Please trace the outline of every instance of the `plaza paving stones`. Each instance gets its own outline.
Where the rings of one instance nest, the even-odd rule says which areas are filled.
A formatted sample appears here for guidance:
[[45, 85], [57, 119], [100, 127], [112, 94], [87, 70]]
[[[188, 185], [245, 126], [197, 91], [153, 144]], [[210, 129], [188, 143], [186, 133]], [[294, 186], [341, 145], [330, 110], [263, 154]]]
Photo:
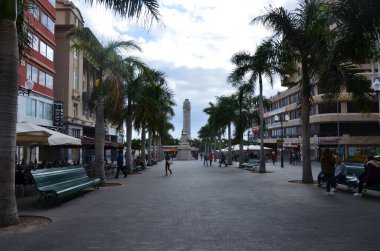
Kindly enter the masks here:
[[[84, 196], [68, 200], [59, 207], [40, 206], [34, 209], [31, 205], [37, 197], [25, 197], [19, 200], [19, 211], [21, 215], [36, 215], [51, 218], [52, 224], [28, 233], [10, 234], [0, 234], [0, 250], [8, 251], [13, 250], [132, 250], [379, 250], [380, 225], [380, 194], [372, 193], [361, 198], [353, 197], [351, 193], [341, 189], [333, 196], [326, 196], [323, 190], [315, 186], [287, 182], [301, 178], [301, 167], [286, 164], [284, 169], [267, 162], [267, 169], [274, 173], [259, 174], [234, 167], [218, 167], [215, 162], [212, 167], [204, 167], [202, 161], [174, 161], [172, 176], [164, 176], [164, 161], [137, 175], [131, 175], [124, 179], [110, 179], [109, 182], [119, 182], [121, 186], [100, 188], [100, 190], [88, 192]], [[313, 174], [316, 179], [319, 169], [319, 163], [313, 163]]]

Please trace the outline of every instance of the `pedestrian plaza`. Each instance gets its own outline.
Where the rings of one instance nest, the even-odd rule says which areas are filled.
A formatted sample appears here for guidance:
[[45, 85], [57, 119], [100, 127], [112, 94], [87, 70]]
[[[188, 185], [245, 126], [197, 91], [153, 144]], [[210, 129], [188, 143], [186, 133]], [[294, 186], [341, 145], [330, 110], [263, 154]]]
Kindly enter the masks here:
[[[0, 230], [0, 250], [10, 251], [15, 250], [198, 250], [379, 250], [378, 242], [380, 218], [380, 193], [368, 192], [361, 198], [355, 197], [341, 186], [334, 196], [325, 196], [325, 190], [310, 184], [301, 184], [293, 181], [301, 180], [302, 166], [285, 164], [285, 168], [280, 168], [280, 164], [266, 163], [268, 173], [261, 174], [237, 168], [237, 163], [233, 166], [219, 167], [215, 161], [211, 167], [204, 167], [201, 160], [181, 161], [174, 160], [172, 175], [165, 176], [164, 160], [138, 174], [130, 175], [124, 179], [108, 179], [108, 183], [120, 183], [119, 186], [102, 187], [98, 190], [87, 189], [84, 195], [67, 200], [60, 206], [48, 206], [43, 203], [34, 208], [32, 204], [38, 199], [38, 195], [18, 197], [19, 214], [48, 217], [52, 220], [51, 224], [28, 232], [13, 233], [5, 233]], [[320, 168], [319, 162], [312, 162], [313, 174], [315, 180]]]

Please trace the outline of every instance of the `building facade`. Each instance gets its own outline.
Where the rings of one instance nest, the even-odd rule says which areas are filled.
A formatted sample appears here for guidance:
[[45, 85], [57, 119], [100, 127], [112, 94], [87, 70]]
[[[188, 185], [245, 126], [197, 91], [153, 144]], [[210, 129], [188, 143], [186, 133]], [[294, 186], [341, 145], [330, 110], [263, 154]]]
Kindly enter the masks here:
[[[313, 92], [312, 103], [310, 107], [310, 116], [311, 136], [310, 140], [311, 154], [311, 159], [319, 159], [322, 149], [327, 147], [333, 149], [338, 153], [347, 161], [355, 161], [362, 162], [367, 154], [380, 155], [380, 146], [379, 115], [377, 99], [374, 98], [374, 102], [369, 112], [365, 113], [361, 112], [352, 100], [352, 95], [344, 90], [336, 97], [332, 99], [319, 91], [317, 87], [314, 87]], [[300, 98], [299, 87], [293, 87], [271, 98], [272, 105], [272, 109], [264, 114], [266, 129], [265, 144], [276, 149], [281, 148], [281, 138], [283, 138], [282, 144], [285, 156], [287, 156], [292, 152], [299, 152], [302, 147], [301, 140]]]
[[[55, 4], [55, 0], [34, 0], [28, 12], [24, 14], [29, 23], [28, 35], [32, 43], [26, 55], [23, 56], [20, 62], [19, 73], [19, 85], [20, 89], [18, 99], [17, 122], [28, 122], [47, 127], [53, 128], [54, 80], [55, 82], [55, 63], [54, 58], [56, 46], [55, 37], [55, 23], [56, 17]], [[24, 147], [18, 147], [17, 152], [19, 163], [22, 159], [34, 161], [40, 158], [39, 148], [35, 148], [25, 151]], [[34, 83], [33, 88], [27, 96], [25, 90], [25, 84], [28, 78]]]
[[[81, 52], [71, 48], [73, 41], [66, 36], [67, 32], [74, 27], [88, 29], [90, 28], [84, 28], [84, 21], [80, 11], [71, 1], [63, 0], [56, 0], [56, 6], [57, 19], [56, 26], [56, 35], [57, 51], [55, 56], [56, 66], [56, 81], [54, 87], [56, 103], [63, 103], [63, 123], [64, 133], [79, 138], [83, 136], [95, 138], [95, 107], [90, 105], [90, 99], [96, 83], [97, 75], [97, 69], [88, 62]], [[94, 161], [95, 154], [93, 149], [72, 149], [67, 152], [67, 157], [83, 163]], [[118, 131], [109, 125], [105, 128], [106, 140], [118, 143], [123, 143], [123, 133]], [[107, 150], [105, 154], [107, 162], [116, 161], [116, 151]]]

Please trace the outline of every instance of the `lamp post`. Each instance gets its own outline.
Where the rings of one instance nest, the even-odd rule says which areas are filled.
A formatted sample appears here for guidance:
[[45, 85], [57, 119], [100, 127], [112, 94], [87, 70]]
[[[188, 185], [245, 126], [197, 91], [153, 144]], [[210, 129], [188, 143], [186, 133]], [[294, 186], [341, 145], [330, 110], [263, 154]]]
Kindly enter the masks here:
[[[281, 132], [280, 136], [281, 140], [281, 168], [284, 168], [283, 153], [283, 135], [284, 137], [283, 132], [283, 119], [279, 118], [278, 114], [277, 116], [276, 114], [274, 118], [276, 122], [280, 122], [281, 127], [280, 127]], [[285, 121], [288, 121], [289, 119], [289, 117], [286, 113], [285, 117]]]
[[25, 88], [21, 86], [19, 86], [19, 90], [18, 92], [24, 96], [25, 92], [29, 98], [29, 95], [34, 86], [34, 83], [30, 78], [28, 79], [27, 80], [24, 85], [25, 85]]
[[379, 108], [379, 131], [380, 129], [380, 82], [378, 78], [377, 78], [373, 84], [373, 88], [375, 91], [378, 98]]

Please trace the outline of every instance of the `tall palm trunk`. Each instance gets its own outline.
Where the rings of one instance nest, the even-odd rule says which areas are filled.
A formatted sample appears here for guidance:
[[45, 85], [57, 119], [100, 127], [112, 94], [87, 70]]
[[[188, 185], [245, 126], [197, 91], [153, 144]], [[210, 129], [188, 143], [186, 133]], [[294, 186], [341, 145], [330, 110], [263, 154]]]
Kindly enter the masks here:
[[101, 94], [98, 98], [97, 102], [96, 115], [95, 136], [95, 173], [96, 177], [100, 178], [101, 182], [101, 183], [105, 183], [106, 179], [104, 167], [104, 156], [105, 134], [104, 112], [104, 98]]
[[264, 148], [264, 112], [263, 97], [263, 93], [262, 77], [260, 73], [259, 75], [259, 91], [260, 93], [259, 98], [259, 102], [260, 122], [260, 163], [259, 172], [261, 173], [265, 173], [266, 171], [265, 161]]
[[[4, 19], [3, 13], [4, 9], [2, 9], [0, 19], [0, 85], [1, 89], [0, 96], [0, 107], [1, 111], [0, 130], [0, 182], [1, 186], [0, 193], [0, 227], [4, 227], [19, 224], [19, 219], [15, 194], [15, 160], [16, 138], [17, 106], [17, 91], [19, 79], [19, 73], [18, 48], [16, 24], [14, 20]], [[13, 3], [16, 8], [15, 1], [6, 1], [8, 5]], [[0, 8], [5, 8], [9, 6], [3, 6]]]
[[152, 134], [149, 130], [148, 135], [148, 147], [147, 151], [148, 157], [148, 165], [152, 165], [152, 153], [151, 155], [152, 151], [151, 152], [152, 148]]
[[232, 165], [232, 153], [231, 149], [232, 145], [231, 136], [231, 123], [228, 123], [228, 163], [227, 161], [228, 165]]
[[301, 114], [301, 118], [302, 122], [301, 126], [302, 136], [302, 164], [303, 168], [302, 177], [302, 183], [314, 183], [313, 178], [311, 166], [310, 153], [310, 119], [309, 110], [310, 104], [309, 100], [310, 92], [310, 82], [308, 69], [306, 65], [302, 63], [302, 83]]
[[131, 102], [132, 101], [128, 100], [128, 103], [126, 120], [127, 126], [126, 124], [127, 130], [127, 139], [126, 146], [127, 144], [126, 155], [126, 166], [127, 170], [131, 170], [132, 164], [132, 126], [133, 122], [131, 108]]
[[240, 168], [243, 163], [244, 165], [244, 152], [243, 147], [244, 143], [243, 136], [242, 134], [239, 141], [239, 166]]
[[152, 143], [153, 147], [153, 160], [156, 161], [157, 161], [157, 137], [153, 134], [154, 135], [152, 140], [154, 141]]
[[218, 148], [219, 154], [218, 158], [219, 156], [219, 162], [220, 160], [222, 149], [222, 145], [221, 134], [219, 134], [218, 137]]
[[145, 158], [146, 154], [145, 155], [146, 147], [145, 149], [146, 142], [146, 130], [145, 123], [143, 123], [141, 127], [141, 158], [145, 166], [147, 164], [146, 161], [146, 156]]
[[161, 161], [162, 159], [162, 150], [161, 152], [162, 147], [161, 136], [158, 136], [157, 143], [158, 141], [157, 145], [158, 157], [158, 161]]

